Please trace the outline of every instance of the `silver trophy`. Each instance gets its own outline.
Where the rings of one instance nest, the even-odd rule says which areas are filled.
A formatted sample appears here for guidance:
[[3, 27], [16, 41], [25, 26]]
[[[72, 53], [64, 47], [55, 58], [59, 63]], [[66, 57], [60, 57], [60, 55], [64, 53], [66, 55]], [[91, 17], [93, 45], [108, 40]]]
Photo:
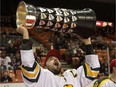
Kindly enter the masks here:
[[93, 35], [95, 31], [96, 27], [96, 17], [95, 13], [92, 9], [88, 8], [86, 8], [82, 10], [77, 10], [61, 8], [52, 8], [36, 7], [32, 6], [34, 5], [28, 4], [27, 4], [23, 1], [21, 1], [18, 6], [17, 8], [16, 15], [16, 23], [18, 28], [20, 24], [24, 24], [27, 28], [27, 29], [31, 29], [31, 28], [35, 27], [39, 29], [41, 28], [44, 29], [48, 29], [52, 31], [55, 31], [67, 33], [77, 33], [77, 34], [82, 36], [85, 37], [89, 37]]

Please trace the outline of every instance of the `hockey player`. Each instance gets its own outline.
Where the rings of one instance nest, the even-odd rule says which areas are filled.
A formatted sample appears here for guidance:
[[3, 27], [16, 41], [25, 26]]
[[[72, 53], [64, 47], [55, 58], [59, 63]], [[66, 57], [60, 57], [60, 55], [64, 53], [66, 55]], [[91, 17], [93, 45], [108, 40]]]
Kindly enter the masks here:
[[98, 57], [94, 52], [92, 47], [90, 38], [86, 39], [83, 39], [84, 44], [85, 42], [86, 49], [85, 64], [84, 64], [77, 69], [66, 70], [63, 74], [59, 74], [61, 73], [61, 64], [59, 60], [60, 56], [59, 57], [58, 51], [55, 50], [49, 51], [46, 57], [47, 57], [46, 64], [47, 69], [42, 68], [35, 60], [32, 48], [32, 44], [30, 44], [29, 35], [28, 30], [22, 25], [21, 24], [17, 30], [17, 32], [21, 33], [23, 35], [23, 39], [21, 47], [21, 55], [22, 67], [21, 65], [23, 79], [26, 86], [27, 87], [86, 87], [92, 80], [96, 78], [96, 77], [99, 73], [99, 69], [100, 65], [99, 64]]
[[99, 79], [95, 82], [93, 87], [116, 87], [116, 59], [113, 59], [110, 64], [110, 66], [111, 74], [107, 77], [106, 77]]

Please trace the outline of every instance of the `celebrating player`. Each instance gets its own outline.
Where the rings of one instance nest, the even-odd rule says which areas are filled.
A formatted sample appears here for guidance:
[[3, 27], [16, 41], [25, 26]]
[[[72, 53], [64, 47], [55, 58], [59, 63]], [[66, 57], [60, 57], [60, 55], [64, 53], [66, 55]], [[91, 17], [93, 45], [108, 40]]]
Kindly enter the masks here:
[[29, 38], [29, 34], [27, 28], [22, 25], [21, 24], [17, 30], [17, 32], [21, 33], [23, 36], [23, 41], [21, 45], [21, 56], [22, 66], [21, 66], [23, 78], [24, 82], [26, 86], [27, 87], [86, 87], [90, 82], [96, 78], [99, 73], [99, 66], [100, 68], [98, 57], [93, 50], [91, 43], [91, 42], [90, 38], [86, 39], [83, 39], [84, 44], [85, 42], [86, 49], [85, 64], [84, 64], [77, 69], [66, 70], [62, 75], [61, 72], [61, 64], [59, 60], [60, 59], [60, 55], [58, 51], [54, 49], [49, 51], [46, 57], [46, 65], [47, 69], [42, 68], [35, 60], [32, 48], [31, 40], [30, 42]]

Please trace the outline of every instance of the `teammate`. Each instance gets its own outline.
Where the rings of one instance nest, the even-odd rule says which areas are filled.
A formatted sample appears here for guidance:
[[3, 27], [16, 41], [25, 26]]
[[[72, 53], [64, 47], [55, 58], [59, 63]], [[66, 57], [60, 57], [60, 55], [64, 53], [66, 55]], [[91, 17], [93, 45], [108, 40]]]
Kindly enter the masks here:
[[98, 59], [98, 57], [94, 52], [92, 47], [90, 38], [86, 39], [83, 39], [84, 44], [85, 42], [86, 48], [86, 54], [85, 59], [86, 63], [85, 64], [81, 66], [77, 69], [66, 70], [63, 74], [60, 74], [61, 70], [61, 64], [59, 60], [60, 56], [59, 56], [57, 51], [56, 50], [51, 52], [49, 51], [46, 57], [47, 57], [46, 64], [47, 69], [42, 68], [35, 60], [32, 48], [32, 44], [30, 44], [29, 35], [28, 30], [22, 25], [21, 24], [17, 30], [17, 32], [21, 33], [23, 35], [23, 39], [21, 47], [21, 56], [22, 66], [21, 66], [23, 78], [24, 82], [26, 86], [27, 87], [85, 87], [94, 79], [95, 79], [99, 72], [99, 69], [100, 65]]
[[111, 74], [107, 77], [106, 77], [99, 79], [95, 82], [93, 87], [116, 87], [116, 59], [113, 59], [110, 64]]

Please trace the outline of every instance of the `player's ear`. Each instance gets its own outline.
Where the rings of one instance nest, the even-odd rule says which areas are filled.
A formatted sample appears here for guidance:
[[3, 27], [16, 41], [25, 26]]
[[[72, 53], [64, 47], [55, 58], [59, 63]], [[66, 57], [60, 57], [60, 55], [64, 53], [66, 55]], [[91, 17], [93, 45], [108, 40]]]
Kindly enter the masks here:
[[50, 61], [46, 60], [45, 65], [46, 68], [48, 68], [49, 64], [49, 62]]

